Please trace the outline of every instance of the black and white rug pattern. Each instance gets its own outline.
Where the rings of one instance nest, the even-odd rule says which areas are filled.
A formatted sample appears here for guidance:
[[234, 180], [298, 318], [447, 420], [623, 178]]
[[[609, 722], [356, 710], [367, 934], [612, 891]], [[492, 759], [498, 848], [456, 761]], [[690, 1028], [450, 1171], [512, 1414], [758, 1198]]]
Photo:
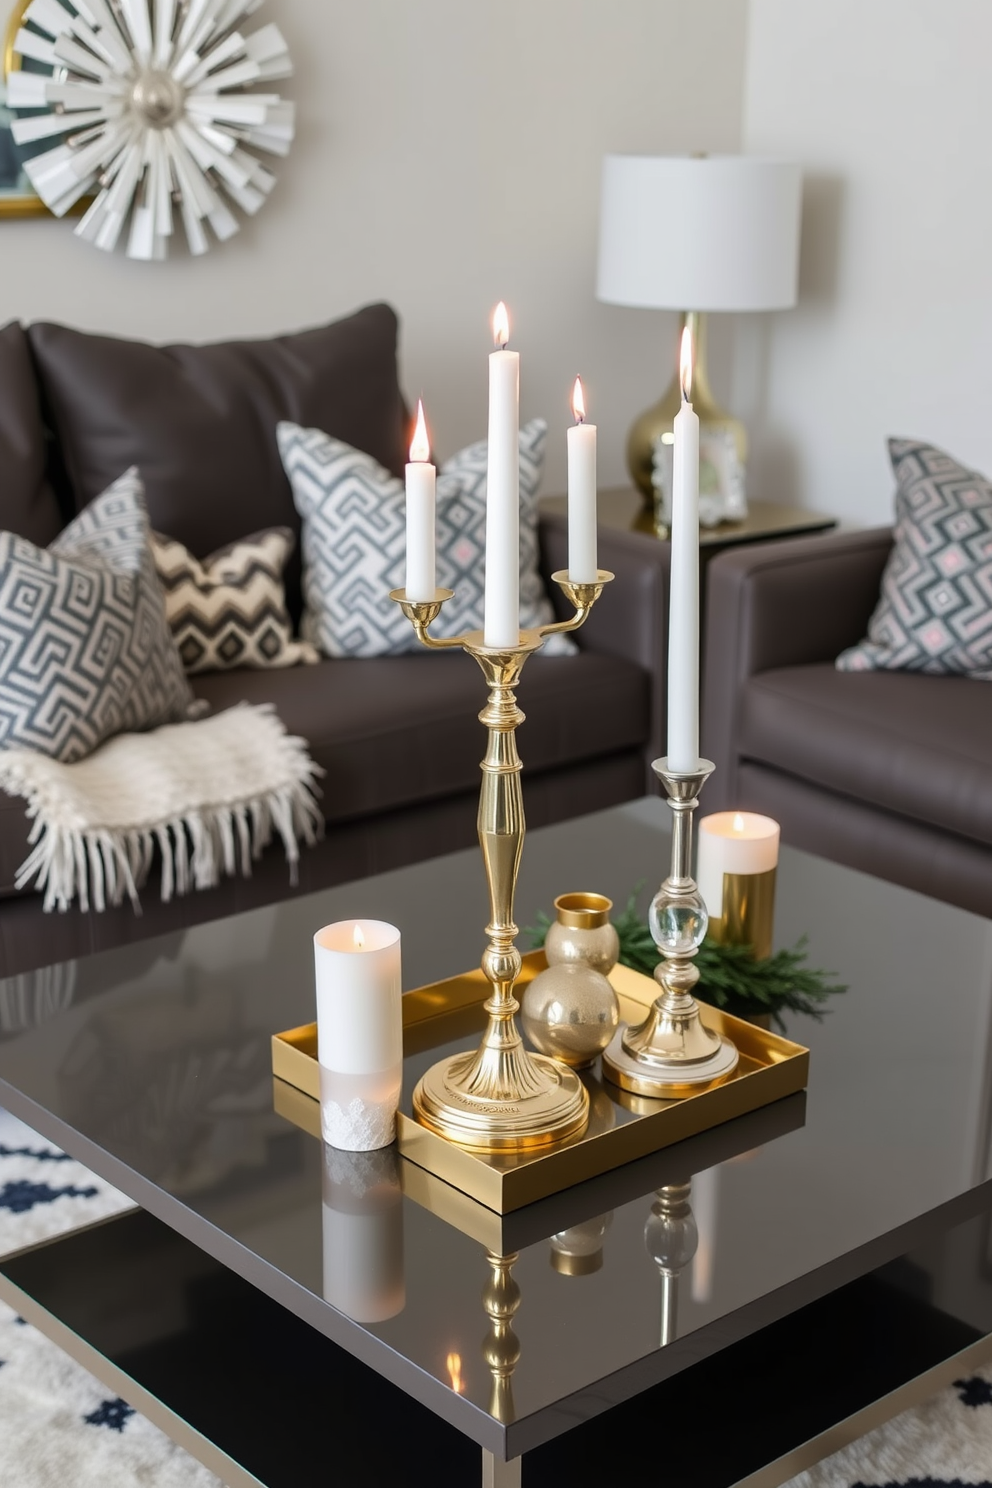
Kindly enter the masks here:
[[[222, 1488], [221, 1481], [5, 1305], [0, 1302], [0, 1483], [6, 1488], [49, 1488], [64, 1481], [76, 1488]], [[919, 1407], [906, 1412], [791, 1481], [785, 1488], [992, 1488], [992, 1365], [961, 1379]], [[4, 1111], [0, 1111], [0, 1257], [132, 1208], [124, 1196]]]

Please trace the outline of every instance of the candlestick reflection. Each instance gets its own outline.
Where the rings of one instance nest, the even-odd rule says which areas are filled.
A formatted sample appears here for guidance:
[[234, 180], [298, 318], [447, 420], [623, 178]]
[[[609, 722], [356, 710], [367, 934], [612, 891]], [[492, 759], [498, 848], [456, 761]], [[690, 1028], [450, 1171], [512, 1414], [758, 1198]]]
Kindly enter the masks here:
[[691, 402], [693, 364], [691, 332], [688, 325], [683, 328], [681, 341], [680, 356], [680, 382], [683, 402]]
[[584, 395], [580, 377], [577, 376], [574, 384], [572, 398], [572, 410], [575, 418], [578, 423], [583, 423], [585, 419], [586, 413]]
[[409, 458], [411, 463], [423, 463], [429, 461], [430, 449], [430, 444], [427, 432], [422, 401], [418, 399], [418, 409], [415, 427], [409, 451]]
[[465, 1382], [461, 1374], [462, 1364], [461, 1356], [455, 1352], [448, 1352], [446, 1362], [451, 1388], [457, 1395], [465, 1392]]
[[495, 309], [493, 317], [493, 330], [494, 342], [498, 348], [505, 349], [509, 338], [509, 328], [508, 313], [504, 302], [500, 301]]

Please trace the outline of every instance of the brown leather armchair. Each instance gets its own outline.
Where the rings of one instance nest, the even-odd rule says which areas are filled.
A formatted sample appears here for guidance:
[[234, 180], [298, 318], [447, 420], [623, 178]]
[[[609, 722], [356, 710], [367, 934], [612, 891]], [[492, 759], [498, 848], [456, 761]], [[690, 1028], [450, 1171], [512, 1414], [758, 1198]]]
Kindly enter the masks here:
[[992, 686], [986, 682], [908, 672], [841, 673], [833, 665], [838, 653], [864, 637], [893, 540], [889, 528], [748, 546], [722, 553], [709, 566], [702, 746], [718, 767], [707, 789], [706, 809], [750, 808], [776, 818], [790, 844], [987, 916], [992, 914]]

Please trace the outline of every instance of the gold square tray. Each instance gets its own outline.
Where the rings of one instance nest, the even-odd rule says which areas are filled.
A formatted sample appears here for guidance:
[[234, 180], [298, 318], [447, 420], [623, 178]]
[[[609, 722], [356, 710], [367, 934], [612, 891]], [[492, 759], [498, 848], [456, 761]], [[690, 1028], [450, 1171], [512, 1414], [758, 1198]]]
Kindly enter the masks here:
[[[408, 993], [403, 997], [405, 1078], [397, 1125], [397, 1150], [404, 1157], [499, 1214], [506, 1214], [806, 1088], [810, 1053], [803, 1046], [704, 1004], [700, 1004], [704, 1024], [732, 1039], [741, 1053], [738, 1068], [724, 1084], [678, 1100], [656, 1100], [629, 1094], [599, 1077], [597, 1066], [583, 1076], [590, 1095], [590, 1120], [584, 1132], [536, 1153], [498, 1154], [475, 1152], [447, 1141], [412, 1119], [410, 1101], [413, 1086], [428, 1063], [423, 1056], [444, 1046], [474, 1047], [486, 1023], [482, 1005], [491, 990], [480, 969]], [[319, 1134], [319, 1080], [315, 1023], [272, 1036], [272, 1057], [276, 1110], [301, 1126]], [[653, 979], [619, 965], [609, 975], [619, 1000], [622, 1021], [640, 1023], [658, 991]], [[543, 950], [526, 954], [517, 989], [521, 989], [546, 966]], [[302, 1106], [298, 1092], [308, 1098], [309, 1108]]]

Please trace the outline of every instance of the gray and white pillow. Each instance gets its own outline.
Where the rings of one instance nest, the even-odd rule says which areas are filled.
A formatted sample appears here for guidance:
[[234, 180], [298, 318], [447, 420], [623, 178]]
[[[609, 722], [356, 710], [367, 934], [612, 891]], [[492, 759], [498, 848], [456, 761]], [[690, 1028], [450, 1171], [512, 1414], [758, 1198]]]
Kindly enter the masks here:
[[841, 671], [906, 670], [992, 680], [992, 483], [940, 450], [920, 441], [891, 439], [888, 447], [897, 482], [895, 541], [883, 575], [879, 602], [870, 620], [867, 639], [838, 656], [836, 666]]
[[197, 710], [167, 620], [151, 551], [149, 526], [139, 474], [133, 468], [85, 508], [46, 550], [8, 532], [0, 532], [0, 747], [25, 747], [67, 763], [82, 759], [112, 734], [180, 721]]
[[[367, 455], [320, 431], [284, 422], [277, 429], [280, 452], [303, 523], [302, 543], [304, 611], [301, 635], [331, 657], [369, 657], [404, 653], [417, 648], [410, 622], [387, 595], [405, 582], [405, 485]], [[446, 638], [483, 627], [487, 444], [483, 441], [465, 448], [439, 469], [436, 489], [437, 583], [455, 592], [432, 627], [432, 634]], [[537, 505], [547, 428], [544, 420], [533, 420], [520, 430], [520, 622], [523, 629], [551, 623], [555, 618], [538, 570]], [[571, 654], [576, 648], [568, 636], [550, 636], [542, 650], [547, 654]]]
[[153, 532], [152, 543], [157, 572], [163, 588], [167, 617], [187, 674], [245, 667], [255, 669], [278, 668], [319, 661], [318, 651], [309, 643], [296, 641], [286, 603], [282, 572], [296, 542], [290, 528], [278, 527], [252, 534], [199, 560], [178, 541]]

